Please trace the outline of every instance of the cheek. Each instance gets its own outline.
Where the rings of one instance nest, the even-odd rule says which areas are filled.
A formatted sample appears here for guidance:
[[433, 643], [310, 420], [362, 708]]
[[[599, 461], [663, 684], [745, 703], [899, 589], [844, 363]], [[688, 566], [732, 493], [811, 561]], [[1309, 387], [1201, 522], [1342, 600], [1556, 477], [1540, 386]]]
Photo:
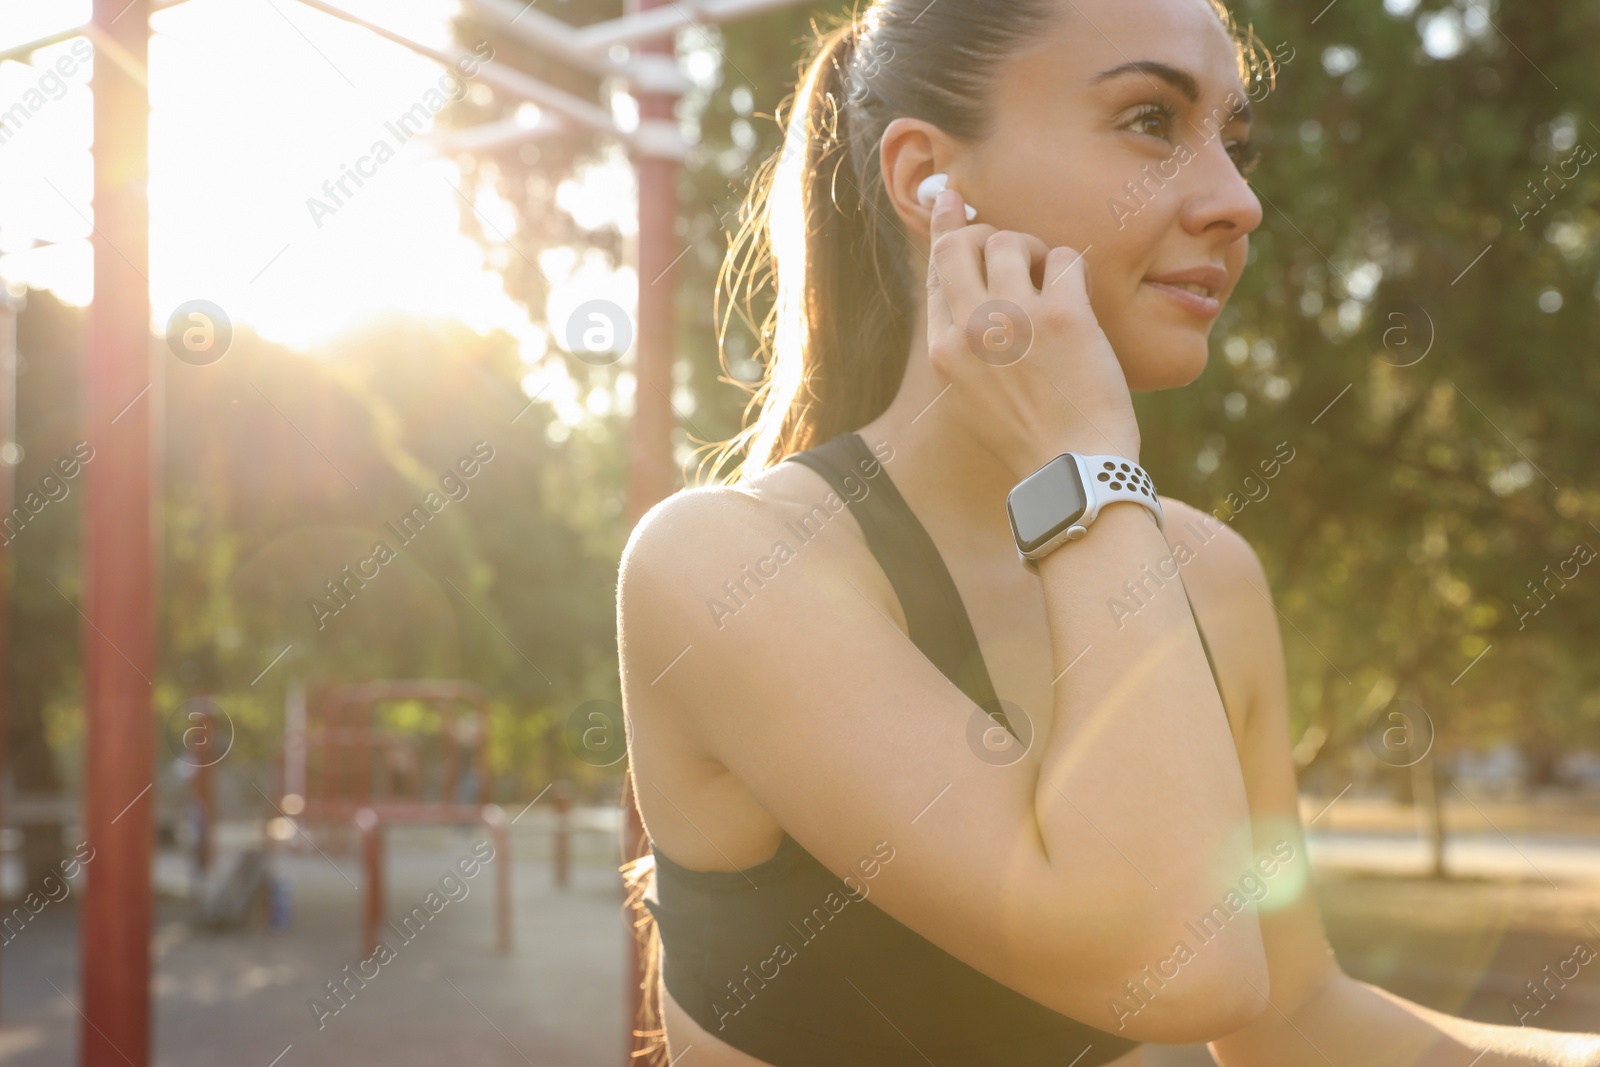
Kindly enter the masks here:
[[1014, 105], [1020, 110], [987, 139], [982, 150], [969, 157], [975, 165], [967, 178], [978, 215], [976, 223], [1033, 234], [1049, 247], [1068, 246], [1081, 250], [1103, 240], [1115, 229], [1106, 205], [1109, 186], [1102, 166], [1092, 162], [1092, 147], [1074, 134], [1065, 121], [1053, 120], [1049, 109], [1033, 101]]
[[[1049, 247], [1066, 246], [1088, 251], [1089, 272], [1093, 280], [1092, 309], [1119, 358], [1131, 390], [1145, 391], [1187, 384], [1204, 370], [1208, 354], [1207, 334], [1194, 329], [1174, 329], [1171, 319], [1153, 318], [1141, 280], [1155, 265], [1166, 241], [1181, 227], [1179, 191], [1172, 183], [1137, 202], [1123, 186], [1142, 177], [1139, 167], [1121, 161], [1113, 167], [1057, 128], [1047, 136], [1035, 129], [997, 131], [978, 170], [971, 178], [974, 204], [979, 208], [978, 222], [1033, 233]], [[1227, 249], [1228, 269], [1237, 274], [1246, 251], [1242, 240]]]
[[1245, 236], [1229, 245], [1224, 258], [1226, 266], [1231, 276], [1235, 279], [1235, 287], [1242, 275], [1248, 258], [1249, 246], [1249, 237]]
[[1131, 391], [1140, 392], [1173, 388], [1189, 384], [1203, 372], [1209, 357], [1209, 333], [1191, 329], [1177, 329], [1152, 317], [1147, 310], [1122, 302], [1118, 307], [1102, 310], [1097, 299], [1095, 310], [1108, 339], [1117, 355]]

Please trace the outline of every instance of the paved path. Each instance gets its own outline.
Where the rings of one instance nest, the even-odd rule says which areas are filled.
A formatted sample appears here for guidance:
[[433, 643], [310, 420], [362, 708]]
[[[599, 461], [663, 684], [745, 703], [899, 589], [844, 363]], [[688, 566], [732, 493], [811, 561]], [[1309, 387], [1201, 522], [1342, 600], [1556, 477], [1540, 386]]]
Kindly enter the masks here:
[[[358, 960], [358, 869], [353, 854], [304, 852], [281, 859], [294, 885], [293, 925], [284, 933], [205, 934], [190, 926], [185, 903], [163, 895], [155, 935], [156, 1057], [158, 1067], [304, 1067], [380, 1063], [393, 1067], [463, 1063], [481, 1067], [622, 1067], [624, 934], [612, 839], [599, 833], [578, 838], [572, 888], [555, 892], [546, 853], [548, 837], [537, 811], [515, 828], [516, 950], [509, 956], [494, 955], [493, 870], [483, 871], [409, 943], [393, 938], [397, 955], [336, 1014], [320, 1020], [308, 1002]], [[0, 1065], [59, 1067], [75, 1062], [79, 958], [76, 894], [42, 912], [0, 955]], [[1458, 872], [1559, 881], [1600, 880], [1600, 841], [1572, 836], [1486, 833], [1456, 835], [1449, 861]], [[418, 905], [450, 863], [470, 852], [478, 831], [405, 831], [391, 843], [388, 893], [392, 916]], [[1320, 867], [1398, 872], [1423, 870], [1427, 852], [1417, 837], [1396, 831], [1314, 833], [1310, 852]], [[1474, 980], [1483, 995], [1505, 999], [1549, 952], [1542, 946], [1525, 957], [1507, 957]], [[1211, 1062], [1203, 1050], [1149, 1049], [1145, 1067], [1197, 1067]], [[182, 858], [169, 854], [158, 865], [158, 883], [175, 893], [184, 885]]]
[[[1447, 868], [1453, 875], [1536, 879], [1553, 882], [1592, 881], [1600, 883], [1600, 839], [1571, 835], [1485, 832], [1448, 834], [1445, 852]], [[1424, 873], [1432, 866], [1428, 843], [1413, 832], [1340, 832], [1311, 834], [1309, 844], [1312, 860], [1318, 867], [1390, 873]]]
[[[551, 870], [529, 843], [515, 863], [516, 949], [509, 957], [494, 955], [492, 868], [467, 883], [467, 895], [444, 906], [409, 943], [391, 936], [397, 954], [336, 1014], [320, 1019], [307, 1002], [363, 956], [358, 944], [358, 867], [351, 856], [288, 855], [282, 864], [294, 883], [294, 919], [288, 932], [211, 935], [191, 929], [183, 902], [162, 900], [155, 932], [156, 1063], [162, 1067], [307, 1067], [378, 1063], [393, 1065], [470, 1063], [477, 1067], [619, 1067], [623, 1060], [622, 977], [625, 947], [620, 892], [600, 850], [575, 868], [572, 888], [559, 894], [552, 887]], [[1, 954], [0, 1064], [55, 1067], [75, 1063], [79, 996], [76, 896], [45, 909]], [[469, 853], [478, 835], [459, 832], [423, 851], [392, 848], [388, 898], [393, 915], [420, 903], [450, 862]]]

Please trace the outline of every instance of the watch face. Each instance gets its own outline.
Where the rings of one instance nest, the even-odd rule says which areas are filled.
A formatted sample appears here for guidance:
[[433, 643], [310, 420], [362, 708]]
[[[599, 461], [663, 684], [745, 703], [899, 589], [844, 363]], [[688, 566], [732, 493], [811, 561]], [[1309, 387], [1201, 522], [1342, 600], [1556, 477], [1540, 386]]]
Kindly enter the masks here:
[[1008, 497], [1008, 509], [1015, 538], [1023, 551], [1033, 551], [1080, 519], [1087, 507], [1087, 501], [1076, 464], [1071, 456], [1061, 456], [1052, 461], [1018, 485]]

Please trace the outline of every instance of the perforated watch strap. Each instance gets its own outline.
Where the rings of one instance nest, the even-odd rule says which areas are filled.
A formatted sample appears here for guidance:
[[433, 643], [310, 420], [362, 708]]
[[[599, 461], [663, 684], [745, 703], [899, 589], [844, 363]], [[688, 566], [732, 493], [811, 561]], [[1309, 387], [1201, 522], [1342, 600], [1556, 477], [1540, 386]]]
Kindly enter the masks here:
[[1152, 511], [1160, 528], [1164, 529], [1164, 520], [1153, 481], [1145, 470], [1137, 464], [1117, 456], [1082, 456], [1082, 463], [1098, 505], [1102, 507], [1109, 503], [1122, 501], [1142, 504]]

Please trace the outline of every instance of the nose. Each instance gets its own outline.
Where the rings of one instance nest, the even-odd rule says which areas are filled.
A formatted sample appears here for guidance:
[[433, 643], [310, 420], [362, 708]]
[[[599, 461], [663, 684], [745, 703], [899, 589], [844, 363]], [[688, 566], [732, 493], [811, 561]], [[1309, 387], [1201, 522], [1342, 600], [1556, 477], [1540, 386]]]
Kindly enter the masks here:
[[1192, 183], [1182, 214], [1181, 222], [1186, 231], [1198, 236], [1224, 234], [1231, 238], [1243, 237], [1256, 229], [1264, 219], [1261, 203], [1229, 153], [1223, 136], [1215, 136], [1201, 144], [1197, 151], [1197, 157], [1191, 165]]

